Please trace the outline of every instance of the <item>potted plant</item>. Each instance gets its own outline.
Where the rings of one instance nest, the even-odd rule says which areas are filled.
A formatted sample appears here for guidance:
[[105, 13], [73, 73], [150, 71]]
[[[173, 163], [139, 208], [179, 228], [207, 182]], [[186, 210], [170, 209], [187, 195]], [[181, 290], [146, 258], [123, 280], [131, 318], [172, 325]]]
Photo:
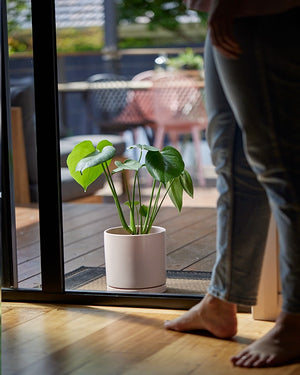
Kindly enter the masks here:
[[[129, 147], [139, 150], [138, 160], [128, 159], [123, 162], [115, 161], [116, 168], [111, 171], [110, 163], [116, 152], [112, 144], [107, 140], [102, 140], [95, 148], [92, 142], [87, 140], [77, 144], [67, 158], [67, 163], [71, 176], [85, 189], [103, 173], [110, 188], [120, 218], [121, 226], [107, 229], [104, 233], [104, 244], [107, 286], [109, 290], [127, 291], [160, 292], [166, 290], [165, 241], [165, 229], [153, 225], [165, 198], [168, 194], [177, 210], [181, 212], [183, 194], [184, 190], [188, 195], [193, 196], [193, 185], [191, 177], [185, 168], [181, 154], [175, 148], [168, 146], [160, 150], [154, 147], [146, 145], [136, 145]], [[112, 176], [117, 173], [123, 173], [127, 170], [133, 171], [132, 184], [124, 176], [126, 193], [128, 200], [122, 205], [118, 196]], [[140, 175], [142, 170], [146, 170], [152, 178], [152, 189], [148, 206], [144, 205], [141, 193]]]
[[184, 52], [180, 53], [178, 56], [167, 59], [166, 64], [168, 70], [172, 71], [176, 70], [177, 71], [182, 71], [183, 74], [195, 77], [199, 79], [204, 79], [204, 62], [203, 57], [199, 54], [195, 54], [191, 48], [186, 48]]

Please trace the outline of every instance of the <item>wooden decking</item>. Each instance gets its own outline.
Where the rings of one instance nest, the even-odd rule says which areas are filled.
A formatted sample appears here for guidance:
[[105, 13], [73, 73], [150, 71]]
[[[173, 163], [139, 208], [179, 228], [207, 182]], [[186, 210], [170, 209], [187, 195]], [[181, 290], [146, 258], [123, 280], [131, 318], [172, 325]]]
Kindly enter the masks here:
[[[167, 229], [167, 269], [181, 271], [211, 271], [215, 258], [216, 214], [215, 208], [185, 207], [179, 215], [174, 207], [162, 207], [156, 224], [163, 226]], [[119, 225], [119, 221], [115, 207], [111, 204], [83, 204], [67, 203], [63, 205], [65, 274], [69, 274], [80, 267], [104, 267], [103, 232], [108, 227]], [[18, 273], [19, 287], [39, 287], [41, 282], [40, 273], [40, 262], [38, 208], [28, 205], [16, 207], [18, 259]], [[49, 236], [51, 236], [51, 225], [49, 225]]]
[[173, 319], [184, 312], [172, 310], [140, 309], [123, 308], [46, 305], [11, 303], [2, 303], [2, 375], [126, 375], [200, 375], [295, 375], [300, 373], [300, 363], [266, 369], [242, 369], [233, 367], [229, 360], [231, 356], [237, 353], [254, 340], [265, 334], [275, 324], [270, 322], [254, 321], [249, 314], [238, 314], [239, 329], [237, 335], [231, 340], [218, 340], [207, 334], [197, 332], [189, 334], [163, 330], [163, 320]]

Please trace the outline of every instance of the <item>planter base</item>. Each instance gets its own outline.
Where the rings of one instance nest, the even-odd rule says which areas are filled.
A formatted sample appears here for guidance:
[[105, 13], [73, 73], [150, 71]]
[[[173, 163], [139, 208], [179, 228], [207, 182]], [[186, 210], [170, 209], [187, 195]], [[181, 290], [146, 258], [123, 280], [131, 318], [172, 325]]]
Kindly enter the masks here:
[[165, 239], [165, 228], [153, 226], [149, 234], [135, 235], [131, 235], [124, 231], [121, 227], [107, 229], [104, 233], [104, 243], [107, 290], [111, 291], [128, 293], [132, 292], [149, 293], [161, 293], [166, 291], [166, 262]]
[[128, 293], [132, 292], [149, 293], [163, 293], [165, 292], [167, 288], [165, 284], [163, 285], [151, 288], [132, 289], [116, 288], [108, 286], [107, 287], [107, 291], [109, 291], [113, 292], [114, 291], [120, 293], [118, 292]]

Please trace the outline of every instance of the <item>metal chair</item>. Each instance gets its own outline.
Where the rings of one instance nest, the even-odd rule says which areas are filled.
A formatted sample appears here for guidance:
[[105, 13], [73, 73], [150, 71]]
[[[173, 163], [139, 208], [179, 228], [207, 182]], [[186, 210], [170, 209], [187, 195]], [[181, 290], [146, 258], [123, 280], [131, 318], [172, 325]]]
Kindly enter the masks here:
[[154, 112], [154, 120], [157, 126], [155, 133], [154, 147], [162, 148], [166, 133], [168, 135], [174, 147], [178, 146], [178, 140], [180, 135], [185, 134], [191, 134], [195, 148], [195, 152], [198, 175], [198, 179], [201, 186], [205, 186], [205, 180], [203, 171], [203, 167], [201, 151], [201, 141], [200, 132], [206, 128], [208, 122], [203, 100], [203, 94], [194, 78], [184, 76], [181, 72], [177, 73], [165, 72], [167, 73], [157, 73], [153, 81], [153, 91], [152, 89]]
[[105, 89], [96, 89], [92, 88], [88, 90], [86, 98], [87, 102], [87, 117], [89, 122], [88, 127], [90, 127], [92, 123], [99, 129], [100, 133], [114, 133], [122, 131], [123, 127], [121, 129], [116, 127], [113, 120], [123, 111], [127, 104], [127, 96], [128, 92], [126, 88], [118, 89], [113, 88], [113, 82], [126, 81], [125, 77], [112, 74], [95, 74], [88, 78], [87, 82], [91, 83], [106, 82], [112, 82], [112, 87]]
[[114, 74], [96, 74], [88, 78], [88, 83], [108, 83], [107, 87], [95, 88], [91, 86], [87, 93], [87, 117], [91, 124], [95, 124], [101, 134], [120, 134], [127, 130], [133, 130], [144, 124], [144, 120], [141, 115], [137, 110], [135, 105], [132, 105], [132, 98], [131, 91], [127, 88], [128, 79], [122, 76]]

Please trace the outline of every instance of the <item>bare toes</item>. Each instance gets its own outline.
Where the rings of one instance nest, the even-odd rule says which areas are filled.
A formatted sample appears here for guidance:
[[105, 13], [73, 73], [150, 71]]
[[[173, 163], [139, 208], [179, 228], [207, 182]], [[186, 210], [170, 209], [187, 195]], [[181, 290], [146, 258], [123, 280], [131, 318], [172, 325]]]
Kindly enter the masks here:
[[249, 355], [249, 358], [244, 362], [243, 366], [246, 367], [250, 368], [251, 367], [258, 367], [258, 366], [254, 364], [258, 363], [257, 364], [261, 362], [263, 362], [261, 357], [259, 357], [261, 356], [257, 354], [255, 355]]
[[234, 357], [233, 362], [234, 365], [240, 367], [246, 367], [245, 364], [251, 357], [251, 355], [247, 353], [244, 353], [244, 354]]
[[239, 363], [243, 363], [243, 361], [245, 361], [248, 357], [248, 353], [247, 351], [243, 351], [238, 354], [232, 357], [231, 356], [231, 361], [235, 366], [239, 366]]
[[179, 330], [178, 323], [174, 321], [172, 321], [166, 320], [164, 323], [165, 330], [166, 329], [171, 330], [175, 330], [175, 331]]
[[252, 365], [252, 367], [265, 367], [270, 365], [271, 363], [271, 359], [274, 357], [270, 355], [269, 355], [265, 357], [259, 357]]

